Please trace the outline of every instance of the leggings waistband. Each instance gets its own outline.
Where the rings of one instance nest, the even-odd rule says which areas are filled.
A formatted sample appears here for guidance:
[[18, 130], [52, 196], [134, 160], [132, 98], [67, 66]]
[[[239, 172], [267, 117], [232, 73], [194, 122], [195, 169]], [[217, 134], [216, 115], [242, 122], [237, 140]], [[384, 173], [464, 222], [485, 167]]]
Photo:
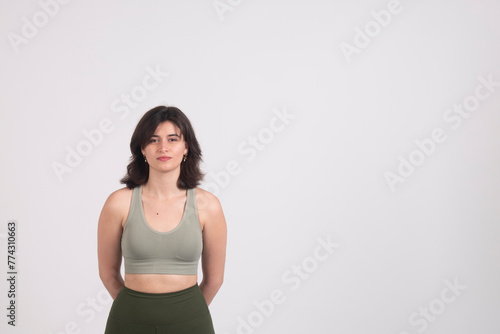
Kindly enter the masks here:
[[177, 291], [162, 293], [151, 293], [143, 292], [135, 290], [128, 288], [125, 286], [123, 286], [121, 291], [123, 293], [137, 297], [148, 298], [156, 298], [160, 299], [180, 296], [187, 293], [190, 293], [199, 288], [198, 283], [196, 283], [196, 284], [188, 288]]

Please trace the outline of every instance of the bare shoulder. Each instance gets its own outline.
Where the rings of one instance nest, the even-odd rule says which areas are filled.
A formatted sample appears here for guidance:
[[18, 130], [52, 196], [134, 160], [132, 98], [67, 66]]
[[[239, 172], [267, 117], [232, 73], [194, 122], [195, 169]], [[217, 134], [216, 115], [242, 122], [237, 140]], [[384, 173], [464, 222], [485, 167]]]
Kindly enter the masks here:
[[111, 207], [118, 207], [129, 206], [130, 204], [131, 199], [133, 190], [126, 187], [125, 187], [115, 191], [109, 195], [106, 204], [110, 206]]
[[102, 212], [107, 216], [111, 216], [115, 218], [123, 223], [128, 215], [133, 190], [125, 187], [115, 191], [109, 195], [105, 203]]
[[213, 194], [201, 188], [197, 187], [196, 186], [195, 190], [198, 215], [200, 222], [203, 227], [208, 224], [212, 224], [218, 221], [224, 220], [224, 216], [221, 204], [218, 198]]
[[196, 186], [195, 190], [197, 207], [199, 211], [215, 211], [222, 210], [221, 205], [219, 200], [214, 194], [210, 193], [210, 192]]

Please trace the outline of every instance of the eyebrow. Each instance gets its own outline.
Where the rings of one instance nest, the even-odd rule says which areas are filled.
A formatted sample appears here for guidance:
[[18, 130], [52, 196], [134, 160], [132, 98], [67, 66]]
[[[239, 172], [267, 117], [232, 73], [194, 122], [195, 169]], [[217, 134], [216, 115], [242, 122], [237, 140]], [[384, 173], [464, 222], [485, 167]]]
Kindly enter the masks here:
[[[180, 135], [176, 134], [170, 134], [166, 136], [169, 137], [175, 137], [173, 136], [178, 137], [180, 138]], [[156, 135], [152, 135], [152, 137], [161, 137], [157, 135]]]

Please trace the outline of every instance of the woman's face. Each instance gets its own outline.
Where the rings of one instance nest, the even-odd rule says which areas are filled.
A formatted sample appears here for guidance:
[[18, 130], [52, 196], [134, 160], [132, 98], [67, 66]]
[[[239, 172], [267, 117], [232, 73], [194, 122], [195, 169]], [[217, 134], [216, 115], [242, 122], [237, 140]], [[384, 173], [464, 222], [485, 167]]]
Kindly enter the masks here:
[[184, 155], [188, 153], [187, 145], [184, 140], [178, 127], [174, 123], [167, 121], [158, 125], [153, 136], [149, 139], [149, 143], [142, 149], [142, 153], [145, 157], [150, 167], [151, 168], [160, 172], [167, 172], [179, 168]]

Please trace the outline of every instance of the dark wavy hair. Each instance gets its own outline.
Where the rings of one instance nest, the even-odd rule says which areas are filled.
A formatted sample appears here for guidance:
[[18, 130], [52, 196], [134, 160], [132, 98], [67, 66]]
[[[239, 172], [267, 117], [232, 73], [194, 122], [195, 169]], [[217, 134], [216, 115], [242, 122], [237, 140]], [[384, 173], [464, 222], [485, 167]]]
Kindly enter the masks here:
[[182, 136], [188, 147], [188, 153], [185, 162], [181, 162], [181, 168], [179, 177], [177, 183], [178, 188], [183, 189], [188, 189], [193, 188], [199, 185], [204, 175], [200, 169], [200, 164], [202, 160], [202, 152], [189, 119], [180, 109], [170, 106], [158, 106], [145, 113], [138, 123], [132, 136], [130, 144], [130, 148], [132, 155], [129, 163], [127, 167], [127, 174], [119, 181], [131, 189], [144, 184], [148, 181], [149, 175], [149, 167], [144, 158], [141, 149], [147, 146], [158, 125], [164, 122], [169, 121], [175, 124], [180, 130]]

